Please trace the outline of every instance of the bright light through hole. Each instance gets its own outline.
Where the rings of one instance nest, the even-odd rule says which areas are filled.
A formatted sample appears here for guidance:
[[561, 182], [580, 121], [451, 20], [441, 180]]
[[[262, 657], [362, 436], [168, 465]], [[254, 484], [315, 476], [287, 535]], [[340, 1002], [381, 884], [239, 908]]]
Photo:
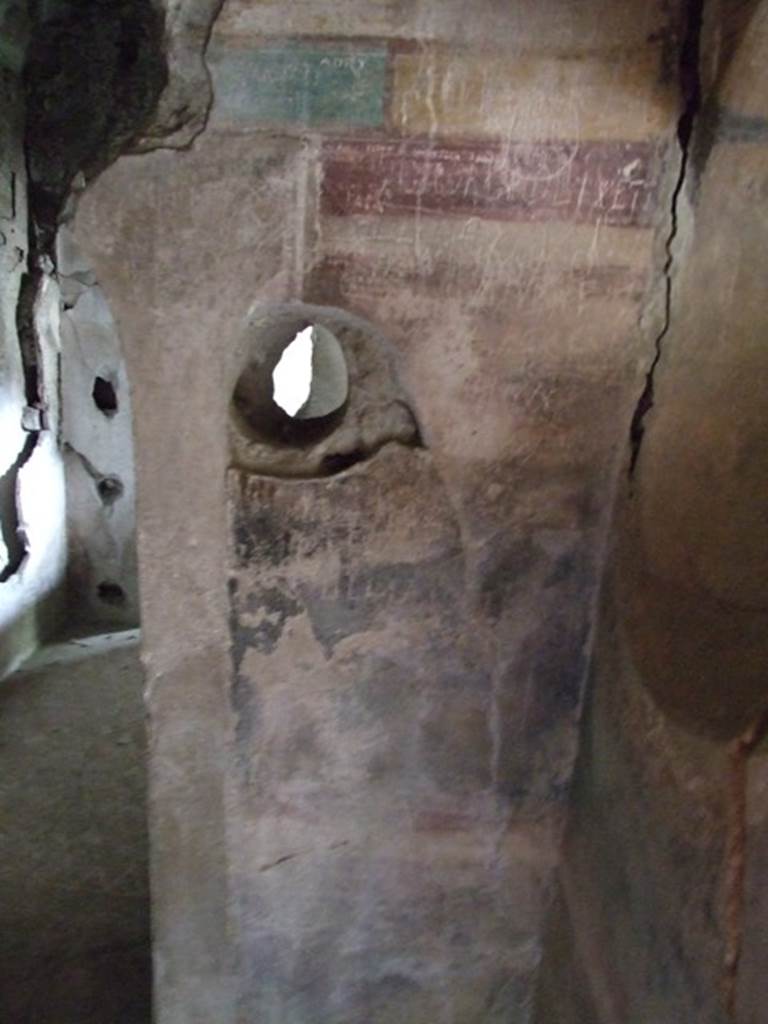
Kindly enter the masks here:
[[291, 417], [295, 417], [309, 398], [312, 386], [313, 329], [310, 325], [298, 333], [290, 344], [286, 346], [273, 372], [273, 396], [275, 403]]

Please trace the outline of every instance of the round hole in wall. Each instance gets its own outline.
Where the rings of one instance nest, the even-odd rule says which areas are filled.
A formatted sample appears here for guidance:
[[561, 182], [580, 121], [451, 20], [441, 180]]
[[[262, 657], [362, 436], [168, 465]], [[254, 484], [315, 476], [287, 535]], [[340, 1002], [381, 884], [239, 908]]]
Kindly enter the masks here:
[[336, 427], [342, 418], [349, 391], [349, 373], [341, 344], [334, 333], [321, 324], [304, 323], [267, 341], [260, 357], [249, 363], [240, 375], [233, 393], [233, 406], [241, 427], [258, 439], [299, 446], [315, 443]]
[[102, 602], [115, 606], [122, 607], [126, 602], [126, 594], [122, 587], [118, 584], [111, 581], [101, 581], [97, 587], [97, 595]]
[[110, 417], [115, 415], [118, 410], [118, 403], [116, 390], [112, 381], [105, 377], [99, 376], [95, 376], [92, 391], [92, 396], [95, 404], [100, 411], [106, 416]]
[[124, 489], [122, 482], [119, 477], [112, 475], [101, 477], [97, 484], [97, 490], [102, 502], [106, 505], [110, 505], [123, 495]]

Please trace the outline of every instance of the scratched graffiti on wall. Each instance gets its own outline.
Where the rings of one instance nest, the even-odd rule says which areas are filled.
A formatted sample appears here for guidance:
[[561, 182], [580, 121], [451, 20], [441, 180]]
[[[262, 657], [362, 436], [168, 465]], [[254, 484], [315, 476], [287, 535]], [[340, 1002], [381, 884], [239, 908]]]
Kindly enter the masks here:
[[434, 145], [427, 141], [332, 141], [325, 142], [323, 156], [322, 208], [327, 214], [456, 214], [506, 220], [535, 221], [561, 220], [570, 222], [642, 227], [649, 225], [657, 192], [660, 160], [657, 145], [645, 142], [571, 142], [563, 141], [509, 144], [461, 143]]

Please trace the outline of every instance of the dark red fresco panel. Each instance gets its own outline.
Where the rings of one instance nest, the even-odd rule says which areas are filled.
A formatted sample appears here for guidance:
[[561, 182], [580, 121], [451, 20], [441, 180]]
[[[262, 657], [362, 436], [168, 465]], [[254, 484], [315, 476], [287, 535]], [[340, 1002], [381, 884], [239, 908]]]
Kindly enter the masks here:
[[410, 214], [457, 215], [526, 222], [558, 221], [640, 227], [650, 226], [655, 208], [661, 160], [658, 143], [611, 141], [592, 142], [476, 143], [433, 144], [427, 140], [332, 141], [323, 145], [322, 211], [331, 215], [399, 215]]

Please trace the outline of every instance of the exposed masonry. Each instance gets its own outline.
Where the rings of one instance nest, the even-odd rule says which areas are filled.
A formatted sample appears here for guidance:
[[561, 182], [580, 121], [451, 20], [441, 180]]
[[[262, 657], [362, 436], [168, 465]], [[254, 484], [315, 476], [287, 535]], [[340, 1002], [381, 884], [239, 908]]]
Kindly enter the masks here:
[[[19, 475], [31, 458], [44, 431], [49, 429], [41, 353], [35, 311], [47, 275], [55, 270], [53, 254], [56, 229], [79, 168], [85, 165], [99, 170], [135, 140], [136, 128], [150, 116], [152, 127], [139, 149], [157, 148], [164, 134], [182, 135], [185, 124], [190, 126], [185, 136], [165, 145], [187, 146], [206, 124], [211, 102], [210, 80], [202, 56], [222, 0], [208, 0], [207, 29], [198, 43], [194, 89], [177, 65], [182, 60], [176, 51], [195, 28], [194, 19], [182, 18], [171, 27], [169, 49], [174, 52], [163, 56], [161, 69], [157, 63], [160, 50], [149, 8], [145, 3], [133, 19], [104, 23], [111, 32], [119, 29], [117, 45], [105, 48], [99, 74], [115, 72], [112, 62], [130, 58], [129, 37], [141, 38], [142, 28], [148, 32], [129, 70], [134, 77], [140, 67], [150, 84], [138, 90], [138, 97], [123, 114], [111, 118], [92, 117], [90, 107], [85, 113], [90, 128], [81, 132], [68, 107], [49, 103], [49, 81], [42, 58], [70, 34], [75, 41], [91, 33], [94, 24], [79, 23], [81, 11], [64, 7], [59, 15], [44, 24], [35, 37], [35, 48], [27, 62], [25, 80], [29, 106], [25, 147], [30, 190], [30, 206], [26, 270], [21, 281], [16, 312], [17, 334], [24, 377], [26, 409], [23, 420], [27, 434], [19, 453], [2, 478], [12, 499], [0, 512], [0, 532], [9, 557], [0, 575], [1, 584], [19, 572], [29, 552], [29, 541], [23, 525], [19, 503]], [[109, 106], [110, 92], [98, 93], [99, 86], [77, 48], [71, 41], [64, 49], [64, 62], [55, 86], [61, 91], [61, 76], [82, 86], [79, 91], [93, 99], [88, 90], [95, 87], [97, 100]], [[100, 473], [80, 453], [76, 453], [95, 483], [103, 503], [108, 506], [122, 494], [122, 482]], [[59, 134], [50, 129], [63, 110], [74, 126], [74, 135], [64, 132], [65, 159], [62, 155]], [[15, 217], [17, 192], [14, 174], [11, 179], [11, 212]], [[91, 4], [86, 13], [100, 16], [97, 4]], [[52, 139], [58, 139], [55, 151], [47, 151]], [[157, 106], [161, 84], [165, 87], [158, 111]], [[117, 69], [125, 78], [125, 67]]]
[[[50, 428], [36, 309], [46, 278], [55, 271], [54, 245], [57, 228], [74, 185], [84, 167], [97, 172], [136, 140], [137, 130], [155, 115], [160, 93], [168, 83], [167, 57], [161, 53], [157, 15], [146, 1], [131, 18], [104, 18], [98, 4], [63, 6], [55, 16], [39, 23], [24, 70], [27, 110], [25, 156], [30, 186], [26, 269], [22, 277], [16, 309], [17, 335], [23, 371], [26, 407], [22, 420], [27, 434], [18, 455], [3, 477], [12, 500], [0, 511], [0, 532], [9, 557], [0, 575], [0, 584], [18, 574], [30, 550], [19, 506], [19, 474], [32, 457], [42, 433]], [[192, 92], [203, 95], [202, 118], [194, 102], [179, 103], [180, 85], [164, 92], [163, 97], [174, 109], [164, 109], [158, 129], [177, 132], [188, 121], [195, 121], [195, 134], [203, 128], [210, 104], [210, 88]], [[123, 492], [122, 482], [100, 473], [80, 453], [76, 453], [94, 480], [103, 505], [111, 505]], [[130, 102], [119, 104], [104, 83], [111, 78], [132, 83]], [[65, 81], [73, 95], [82, 95], [84, 105], [74, 111], [62, 102], [51, 103], [50, 90], [55, 89], [59, 98]], [[98, 61], [83, 60], [81, 49], [84, 40], [98, 52]], [[61, 64], [54, 83], [47, 72], [51, 52]], [[16, 212], [15, 174], [11, 181], [12, 217]], [[175, 30], [182, 37], [191, 30], [183, 18]], [[221, 5], [221, 0], [210, 0], [210, 22]], [[188, 77], [176, 70], [179, 82], [186, 83]], [[208, 77], [204, 65], [196, 77]], [[211, 25], [201, 43], [204, 49]]]
[[705, 0], [690, 0], [687, 11], [684, 37], [681, 45], [679, 63], [679, 77], [683, 106], [677, 127], [677, 138], [680, 151], [680, 160], [678, 176], [672, 193], [670, 213], [670, 229], [666, 240], [663, 270], [664, 307], [662, 325], [655, 339], [651, 364], [646, 374], [644, 387], [631, 420], [629, 478], [634, 476], [645, 431], [645, 417], [654, 404], [654, 382], [656, 369], [662, 357], [664, 341], [671, 325], [674, 253], [679, 224], [679, 205], [686, 183], [690, 162], [692, 136], [697, 117], [701, 108], [702, 98], [699, 63], [701, 37]]
[[166, 19], [163, 50], [167, 69], [167, 80], [149, 124], [145, 127], [141, 137], [130, 149], [136, 152], [148, 152], [161, 149], [190, 149], [196, 138], [207, 128], [213, 102], [213, 91], [210, 72], [205, 56], [215, 22], [225, 0], [199, 0], [195, 3], [181, 1], [176, 7], [173, 17]]

